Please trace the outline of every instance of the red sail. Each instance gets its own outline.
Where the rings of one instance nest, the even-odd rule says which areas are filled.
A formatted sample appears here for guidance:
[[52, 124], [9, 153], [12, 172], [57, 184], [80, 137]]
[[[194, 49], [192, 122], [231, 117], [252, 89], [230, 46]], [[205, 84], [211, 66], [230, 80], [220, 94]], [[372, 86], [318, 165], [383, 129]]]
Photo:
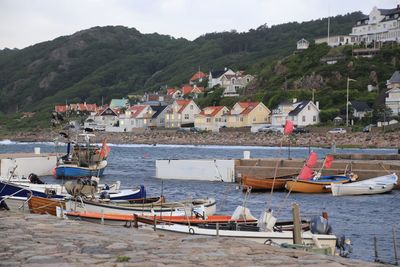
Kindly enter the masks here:
[[334, 159], [332, 155], [327, 155], [325, 161], [324, 167], [328, 169], [332, 167], [332, 163]]
[[303, 180], [308, 180], [312, 179], [313, 175], [313, 170], [307, 166], [305, 165], [300, 172], [299, 177], [298, 175], [298, 179]]
[[308, 159], [307, 160], [306, 165], [311, 168], [315, 167], [316, 163], [317, 163], [317, 159], [318, 157], [316, 152], [311, 152]]

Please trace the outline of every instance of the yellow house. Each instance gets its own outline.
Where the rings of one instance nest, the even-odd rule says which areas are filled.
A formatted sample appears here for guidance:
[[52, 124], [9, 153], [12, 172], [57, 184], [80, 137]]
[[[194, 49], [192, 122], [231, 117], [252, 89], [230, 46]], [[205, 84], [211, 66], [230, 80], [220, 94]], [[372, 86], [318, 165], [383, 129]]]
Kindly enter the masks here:
[[207, 130], [215, 132], [218, 132], [219, 130], [222, 126], [226, 126], [226, 116], [225, 116], [229, 111], [228, 107], [222, 106], [210, 106], [212, 107], [207, 107], [202, 110], [195, 118], [195, 122], [194, 123], [195, 127], [200, 129], [203, 130]]
[[227, 122], [226, 127], [242, 127], [251, 126], [255, 124], [265, 124], [270, 122], [270, 117], [271, 111], [261, 102], [237, 102], [227, 116]]

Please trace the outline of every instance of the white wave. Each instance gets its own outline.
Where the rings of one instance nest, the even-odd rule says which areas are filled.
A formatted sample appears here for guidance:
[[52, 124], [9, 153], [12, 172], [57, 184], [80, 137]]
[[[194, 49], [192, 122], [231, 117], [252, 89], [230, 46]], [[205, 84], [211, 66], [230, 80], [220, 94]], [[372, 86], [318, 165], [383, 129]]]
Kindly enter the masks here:
[[0, 141], [0, 145], [13, 145], [17, 143], [8, 139], [5, 139]]

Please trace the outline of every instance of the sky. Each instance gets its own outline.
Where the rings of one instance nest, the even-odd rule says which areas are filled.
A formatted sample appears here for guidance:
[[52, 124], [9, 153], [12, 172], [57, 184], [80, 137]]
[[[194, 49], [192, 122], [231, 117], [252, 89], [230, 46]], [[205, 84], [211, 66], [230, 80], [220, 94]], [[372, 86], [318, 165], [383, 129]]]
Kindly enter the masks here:
[[0, 49], [6, 48], [23, 48], [37, 43], [54, 39], [60, 36], [69, 35], [81, 30], [96, 26], [119, 25], [135, 28], [143, 33], [151, 33], [156, 32], [173, 36], [177, 38], [181, 37], [192, 40], [206, 33], [235, 30], [242, 32], [257, 28], [265, 23], [269, 26], [294, 21], [300, 22], [357, 11], [361, 11], [365, 14], [369, 13], [374, 5], [380, 8], [395, 8], [400, 2], [395, 0], [235, 0], [94, 0], [0, 0]]

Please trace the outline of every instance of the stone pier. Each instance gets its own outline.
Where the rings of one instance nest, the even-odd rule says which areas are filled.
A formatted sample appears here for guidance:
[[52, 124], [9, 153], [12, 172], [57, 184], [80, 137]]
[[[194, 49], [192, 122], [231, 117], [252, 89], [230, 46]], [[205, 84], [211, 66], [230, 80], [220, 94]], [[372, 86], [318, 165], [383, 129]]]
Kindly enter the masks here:
[[84, 222], [64, 220], [47, 215], [23, 214], [0, 211], [0, 266], [86, 266], [219, 266], [351, 266], [376, 266], [375, 264], [329, 256], [318, 255], [296, 250], [284, 249], [237, 239], [206, 237], [173, 234], [159, 231], [155, 232], [150, 228], [130, 228], [106, 226]]

